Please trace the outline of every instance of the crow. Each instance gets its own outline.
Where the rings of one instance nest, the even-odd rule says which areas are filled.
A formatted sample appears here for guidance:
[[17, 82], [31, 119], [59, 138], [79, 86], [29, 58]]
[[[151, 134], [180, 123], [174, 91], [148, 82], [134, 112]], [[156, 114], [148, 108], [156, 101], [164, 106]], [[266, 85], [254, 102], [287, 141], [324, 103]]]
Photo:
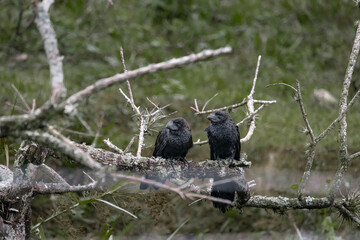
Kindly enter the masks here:
[[[220, 167], [220, 160], [229, 158], [232, 164], [234, 160], [240, 160], [240, 152], [241, 148], [240, 139], [240, 135], [238, 127], [229, 114], [229, 113], [222, 111], [218, 111], [211, 113], [207, 118], [211, 121], [210, 125], [205, 130], [207, 134], [209, 140], [210, 152], [210, 159], [217, 161]], [[239, 189], [239, 184], [231, 180], [230, 182], [222, 184], [217, 185], [213, 185], [211, 192], [211, 196], [219, 198], [226, 199], [233, 201], [235, 196], [235, 192]], [[213, 202], [213, 206], [220, 209], [223, 212], [225, 212], [229, 206], [229, 205], [223, 203]], [[223, 178], [216, 178], [215, 180], [220, 180]]]
[[[181, 118], [174, 118], [167, 123], [165, 127], [161, 130], [156, 139], [154, 152], [153, 153], [153, 157], [161, 157], [169, 160], [174, 169], [173, 160], [179, 160], [185, 162], [189, 167], [189, 165], [186, 159], [186, 155], [188, 151], [193, 145], [191, 130], [188, 124], [185, 119]], [[146, 189], [150, 186], [145, 183], [140, 183], [140, 189]], [[165, 181], [155, 177], [151, 177], [147, 176], [147, 178], [162, 182], [166, 182]]]

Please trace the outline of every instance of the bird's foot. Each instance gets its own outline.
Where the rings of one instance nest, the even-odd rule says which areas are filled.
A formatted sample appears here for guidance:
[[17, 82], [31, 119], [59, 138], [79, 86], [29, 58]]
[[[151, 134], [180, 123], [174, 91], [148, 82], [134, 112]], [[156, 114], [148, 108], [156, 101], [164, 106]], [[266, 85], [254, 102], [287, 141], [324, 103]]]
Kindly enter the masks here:
[[220, 161], [220, 159], [217, 159], [218, 166], [221, 168]]
[[178, 159], [187, 165], [187, 169], [188, 167], [189, 169], [190, 165], [186, 158], [185, 157], [181, 157]]
[[234, 162], [234, 158], [231, 158], [230, 161], [229, 167], [234, 167], [235, 166]]
[[176, 168], [175, 170], [173, 159], [169, 159], [171, 165], [174, 171], [175, 172], [176, 172]]

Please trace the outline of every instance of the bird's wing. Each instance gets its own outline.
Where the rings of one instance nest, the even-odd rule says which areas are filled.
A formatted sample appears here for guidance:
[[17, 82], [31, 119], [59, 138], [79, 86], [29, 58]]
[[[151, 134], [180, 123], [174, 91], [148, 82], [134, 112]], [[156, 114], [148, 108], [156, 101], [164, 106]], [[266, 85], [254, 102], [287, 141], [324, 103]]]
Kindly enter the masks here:
[[240, 134], [239, 129], [237, 125], [235, 125], [236, 129], [236, 135], [235, 150], [235, 154], [234, 159], [236, 160], [240, 160], [241, 142], [240, 144]]
[[161, 130], [156, 139], [154, 153], [153, 151], [153, 156], [156, 157], [162, 156], [167, 143], [167, 131], [165, 128]]
[[214, 141], [214, 139], [211, 132], [210, 127], [209, 127], [204, 130], [208, 133], [207, 134], [209, 140], [210, 152], [210, 159], [213, 160], [217, 160], [216, 157], [215, 145], [213, 141]]

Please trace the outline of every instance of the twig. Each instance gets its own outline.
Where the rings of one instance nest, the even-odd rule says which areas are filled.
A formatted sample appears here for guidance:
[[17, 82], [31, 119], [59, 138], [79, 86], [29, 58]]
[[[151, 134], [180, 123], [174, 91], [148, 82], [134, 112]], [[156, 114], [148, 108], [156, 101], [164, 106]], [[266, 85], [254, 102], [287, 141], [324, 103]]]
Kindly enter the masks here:
[[217, 92], [215, 95], [205, 102], [205, 103], [201, 111], [203, 112], [208, 104], [210, 103], [210, 101], [214, 99], [218, 94]]
[[275, 84], [270, 84], [266, 86], [266, 88], [270, 86], [276, 86], [281, 85], [286, 86], [290, 88], [296, 92], [297, 94], [297, 89], [290, 85], [285, 83], [273, 83]]
[[136, 136], [133, 136], [126, 148], [125, 147], [124, 153], [127, 153], [130, 149], [134, 142], [136, 138]]
[[33, 99], [32, 103], [32, 107], [31, 112], [32, 113], [35, 111], [36, 107], [36, 99]]
[[358, 153], [355, 153], [349, 156], [349, 161], [354, 159], [360, 157], [360, 152], [356, 152]]
[[86, 129], [91, 135], [94, 135], [94, 133], [92, 129], [87, 122], [83, 119], [79, 113], [78, 113], [75, 115], [76, 117], [79, 121]]
[[6, 167], [9, 167], [9, 161], [10, 163], [9, 155], [9, 151], [8, 144], [6, 143], [4, 143], [5, 158], [6, 160]]
[[[254, 111], [254, 105], [253, 96], [255, 92], [255, 87], [258, 75], [260, 65], [261, 57], [259, 55], [257, 65], [254, 78], [253, 81], [252, 89], [251, 89], [250, 93], [247, 98], [247, 105], [249, 112], [249, 114], [252, 114]], [[254, 132], [256, 127], [255, 122], [255, 116], [253, 116], [251, 121], [250, 126], [246, 135], [242, 140], [242, 142], [246, 142], [249, 141], [252, 136]]]
[[23, 139], [29, 139], [39, 143], [50, 148], [55, 149], [59, 151], [63, 154], [69, 157], [83, 165], [93, 169], [101, 169], [101, 165], [93, 160], [90, 156], [83, 152], [80, 148], [74, 147], [74, 143], [69, 140], [67, 141], [65, 137], [61, 140], [47, 133], [41, 133], [37, 131], [22, 131], [16, 134], [17, 136]]
[[180, 197], [184, 199], [187, 198], [191, 199], [196, 198], [201, 198], [217, 202], [233, 205], [231, 201], [219, 198], [204, 195], [195, 193], [187, 193], [182, 191], [178, 188], [173, 188], [168, 185], [154, 181], [140, 177], [142, 178], [131, 176], [125, 175], [118, 173], [112, 173], [111, 175], [116, 178], [132, 180], [137, 182], [144, 183], [154, 186], [171, 191], [177, 193]]
[[13, 116], [4, 116], [0, 117], [0, 137], [12, 136], [21, 130], [37, 129], [41, 127], [49, 120], [56, 116], [72, 113], [76, 108], [76, 104], [88, 97], [115, 84], [118, 84], [131, 79], [144, 75], [164, 70], [182, 66], [222, 55], [231, 53], [232, 51], [231, 47], [226, 47], [213, 50], [205, 50], [199, 53], [186, 56], [180, 58], [176, 58], [156, 64], [152, 64], [135, 70], [129, 71], [127, 73], [117, 74], [111, 77], [98, 80], [93, 84], [74, 94], [60, 104], [54, 105], [50, 103], [47, 103], [30, 114], [17, 115]]
[[[247, 115], [244, 119], [237, 123], [237, 126], [239, 126], [243, 124], [257, 114], [265, 105], [266, 104], [263, 104], [253, 112], [252, 113]], [[241, 142], [242, 143], [245, 141]]]
[[193, 54], [186, 56], [178, 58], [174, 58], [170, 60], [155, 64], [151, 64], [147, 66], [139, 68], [135, 70], [127, 71], [126, 73], [116, 74], [110, 77], [101, 79], [93, 84], [78, 92], [69, 97], [64, 103], [66, 105], [72, 105], [97, 92], [104, 89], [116, 84], [147, 74], [157, 72], [162, 70], [174, 68], [204, 60], [221, 55], [228, 54], [232, 52], [232, 48], [228, 46], [227, 47], [221, 48], [214, 50], [205, 50], [199, 53]]
[[144, 144], [143, 145], [144, 139], [144, 134], [146, 127], [146, 122], [143, 116], [140, 116], [140, 122], [139, 135], [138, 146], [137, 153], [137, 157], [141, 157], [141, 154], [142, 148]]
[[328, 128], [323, 131], [319, 136], [315, 138], [315, 143], [317, 143], [320, 141], [335, 128], [336, 125], [341, 121], [351, 108], [355, 102], [356, 102], [360, 95], [360, 89], [354, 96], [343, 112], [341, 112], [339, 116], [328, 126]]
[[72, 186], [68, 184], [56, 183], [44, 183], [40, 182], [33, 184], [33, 189], [34, 193], [41, 194], [57, 194], [71, 192], [77, 192], [94, 190], [96, 188], [97, 182], [93, 182], [86, 185], [74, 186]]
[[313, 144], [315, 139], [313, 131], [310, 125], [307, 115], [305, 111], [305, 108], [303, 102], [300, 86], [300, 84], [298, 80], [296, 80], [297, 90], [298, 99], [300, 107], [301, 112], [305, 123], [308, 131], [312, 142]]
[[15, 91], [21, 100], [23, 104], [26, 108], [28, 112], [31, 112], [31, 108], [29, 106], [26, 102], [23, 96], [19, 91], [14, 84], [11, 84], [11, 86]]
[[120, 154], [121, 154], [125, 153], [119, 148], [112, 143], [111, 142], [109, 139], [104, 139], [103, 142], [110, 148]]
[[84, 171], [82, 171], [94, 184], [96, 182], [89, 174]]
[[52, 168], [43, 163], [39, 167], [45, 172], [47, 173], [50, 178], [58, 183], [65, 184], [63, 185], [70, 186], [65, 179], [61, 176]]

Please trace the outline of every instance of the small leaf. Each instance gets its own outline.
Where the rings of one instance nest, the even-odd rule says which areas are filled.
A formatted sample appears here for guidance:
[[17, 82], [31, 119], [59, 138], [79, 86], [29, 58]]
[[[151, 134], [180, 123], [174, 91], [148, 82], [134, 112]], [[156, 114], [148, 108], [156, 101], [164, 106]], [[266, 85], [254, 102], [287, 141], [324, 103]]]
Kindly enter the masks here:
[[291, 184], [291, 189], [295, 189], [294, 190], [298, 189], [298, 184], [293, 184], [292, 186]]
[[327, 184], [330, 184], [331, 182], [330, 178], [329, 180], [328, 178], [326, 181]]

